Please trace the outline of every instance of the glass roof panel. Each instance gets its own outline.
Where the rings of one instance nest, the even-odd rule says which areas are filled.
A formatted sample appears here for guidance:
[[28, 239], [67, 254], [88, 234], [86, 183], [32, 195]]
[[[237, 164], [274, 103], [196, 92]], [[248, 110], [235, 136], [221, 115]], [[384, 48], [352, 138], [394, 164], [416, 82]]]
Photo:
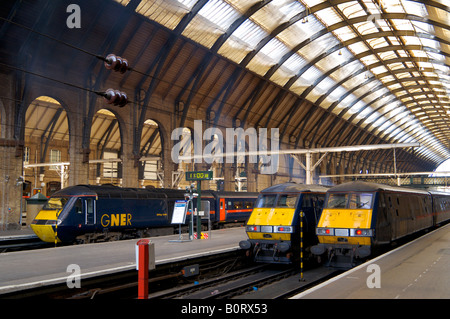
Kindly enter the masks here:
[[[315, 101], [342, 80], [354, 74], [326, 97], [320, 106], [326, 109], [358, 84], [369, 82], [346, 97], [333, 111], [336, 115], [342, 110], [347, 110], [343, 117], [358, 113], [356, 119], [371, 114], [364, 125], [375, 121], [372, 126], [380, 125], [379, 129], [386, 130], [396, 139], [410, 140], [414, 121], [405, 124], [406, 132], [397, 135], [398, 124], [391, 125], [383, 124], [389, 118], [386, 123], [393, 123], [390, 107], [394, 108], [432, 103], [437, 106], [450, 107], [448, 96], [450, 89], [449, 59], [439, 52], [449, 52], [449, 46], [438, 41], [450, 38], [450, 31], [422, 22], [407, 19], [382, 19], [381, 13], [406, 13], [420, 17], [428, 17], [444, 23], [449, 20], [449, 12], [416, 1], [396, 0], [368, 0], [350, 1], [337, 4], [327, 3], [329, 7], [317, 11], [315, 6], [326, 2], [322, 0], [273, 0], [263, 5], [240, 24], [219, 49], [218, 53], [237, 63], [241, 63], [244, 57], [253, 50], [259, 49], [246, 67], [262, 77], [273, 65], [280, 65], [270, 79], [281, 86], [308, 64], [315, 60], [314, 66], [307, 69], [290, 88], [295, 93], [300, 94], [326, 72], [338, 66], [343, 65], [322, 81], [308, 94], [308, 99]], [[208, 0], [183, 31], [183, 35], [209, 48], [228, 30], [230, 26], [260, 0]], [[173, 30], [185, 15], [191, 11], [198, 0], [142, 0], [135, 11]], [[450, 154], [434, 134], [430, 133], [421, 142], [427, 141], [430, 150], [424, 149], [423, 153], [438, 158], [441, 151], [446, 157]], [[370, 15], [368, 19], [350, 26], [343, 26], [318, 37], [326, 28], [350, 19]], [[381, 52], [376, 54], [368, 50], [393, 46], [402, 46], [401, 50]], [[384, 108], [383, 103], [390, 101], [394, 94], [402, 98], [404, 105], [396, 106], [399, 101], [391, 102]], [[358, 37], [362, 40], [344, 48], [337, 49], [344, 42]], [[315, 8], [307, 18], [300, 19], [296, 16], [306, 9]], [[419, 35], [397, 36], [394, 30], [415, 32]], [[290, 19], [296, 19], [288, 27], [272, 32]], [[373, 100], [386, 93], [400, 89], [372, 104]], [[357, 99], [370, 90], [375, 90], [353, 106]], [[257, 45], [271, 34], [272, 38], [263, 46]], [[388, 32], [389, 36], [372, 37], [381, 31]], [[368, 81], [372, 75], [386, 75], [377, 80]], [[423, 87], [406, 91], [401, 88], [419, 85]], [[412, 113], [405, 109], [401, 123]], [[302, 44], [301, 49], [294, 54], [289, 51]], [[380, 83], [389, 83], [389, 87], [379, 90]], [[371, 53], [351, 63], [355, 56]], [[427, 79], [401, 82], [411, 77]], [[423, 49], [410, 50], [408, 46], [423, 46]], [[440, 37], [435, 39], [424, 37], [424, 33]], [[435, 118], [428, 125], [435, 125], [440, 134]], [[115, 0], [124, 5], [128, 4], [128, 0]], [[392, 60], [397, 62], [384, 65], [385, 60]], [[424, 97], [424, 101], [419, 104], [415, 100]], [[424, 95], [408, 95], [423, 91]], [[425, 94], [431, 90], [435, 93], [431, 96]], [[359, 72], [367, 66], [368, 72]], [[404, 72], [387, 72], [408, 69]], [[381, 109], [374, 113], [372, 107]], [[389, 115], [381, 116], [388, 109]], [[363, 41], [365, 35], [371, 36]], [[428, 119], [419, 119], [424, 123]], [[407, 61], [412, 57], [415, 61]]]
[[300, 43], [308, 39], [317, 32], [323, 29], [323, 26], [318, 20], [309, 15], [307, 24], [304, 20], [298, 21], [279, 33], [278, 37], [283, 41], [291, 48]]
[[283, 56], [288, 52], [289, 52], [289, 48], [283, 43], [274, 37], [273, 39], [268, 42], [260, 51], [261, 53], [265, 55], [269, 58], [274, 62], [278, 62], [281, 58]]
[[141, 1], [136, 9], [136, 11], [144, 16], [161, 24], [170, 29], [174, 29], [178, 24], [181, 20], [184, 15], [189, 12], [191, 8], [187, 5], [175, 0], [168, 1], [160, 0], [154, 0], [152, 1]]

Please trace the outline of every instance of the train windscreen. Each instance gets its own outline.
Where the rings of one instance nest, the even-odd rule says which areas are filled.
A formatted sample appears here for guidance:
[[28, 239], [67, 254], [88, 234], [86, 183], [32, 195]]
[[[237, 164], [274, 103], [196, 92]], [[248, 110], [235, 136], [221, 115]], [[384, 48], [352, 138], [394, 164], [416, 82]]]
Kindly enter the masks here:
[[256, 208], [294, 208], [296, 207], [296, 203], [299, 196], [298, 194], [283, 194], [279, 195], [278, 200], [276, 194], [266, 194], [268, 195], [263, 195], [259, 197], [257, 202], [256, 204]]
[[43, 207], [42, 209], [45, 210], [58, 210], [62, 209], [69, 200], [69, 198], [61, 197], [51, 197]]
[[350, 193], [352, 194], [344, 193], [338, 193], [334, 194], [330, 194], [327, 201], [326, 208], [331, 209], [372, 209], [372, 204], [373, 194], [367, 193]]
[[279, 198], [276, 207], [285, 208], [295, 208], [298, 197], [298, 195], [281, 194]]

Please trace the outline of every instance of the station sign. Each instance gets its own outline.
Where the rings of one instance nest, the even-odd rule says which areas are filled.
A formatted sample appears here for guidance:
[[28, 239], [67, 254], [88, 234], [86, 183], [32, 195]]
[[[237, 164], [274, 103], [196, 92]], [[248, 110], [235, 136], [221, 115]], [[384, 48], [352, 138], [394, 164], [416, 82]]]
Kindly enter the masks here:
[[208, 180], [212, 180], [213, 178], [213, 171], [189, 171], [185, 173], [186, 175], [186, 180], [189, 181]]

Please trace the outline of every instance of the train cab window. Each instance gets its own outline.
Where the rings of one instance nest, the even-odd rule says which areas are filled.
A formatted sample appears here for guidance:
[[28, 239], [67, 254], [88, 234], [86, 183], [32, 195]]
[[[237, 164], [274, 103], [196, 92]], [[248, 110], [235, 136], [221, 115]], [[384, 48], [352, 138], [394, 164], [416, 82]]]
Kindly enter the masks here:
[[296, 203], [298, 196], [299, 195], [290, 195], [286, 194], [284, 195], [280, 195], [279, 200], [278, 198], [277, 206], [275, 207], [286, 208], [295, 208]]
[[43, 209], [44, 210], [59, 210], [63, 208], [67, 202], [68, 202], [69, 198], [61, 197], [51, 197], [44, 206]]
[[336, 209], [348, 208], [349, 209], [370, 209], [372, 206], [372, 202], [373, 194], [367, 193], [353, 193], [351, 194], [330, 194], [328, 200], [327, 204], [327, 208], [331, 209], [335, 208]]
[[358, 193], [356, 194], [352, 194], [350, 195], [349, 208], [352, 209], [370, 209], [372, 205], [372, 199], [373, 195], [372, 194]]
[[330, 194], [327, 203], [327, 208], [333, 209], [335, 208], [337, 209], [342, 208], [346, 208], [349, 194]]
[[75, 205], [75, 209], [76, 213], [81, 214], [82, 212], [82, 202], [81, 198], [78, 198], [76, 201], [74, 207]]
[[271, 208], [274, 206], [276, 199], [277, 195], [275, 194], [271, 195], [262, 195], [262, 196], [258, 198], [256, 206], [258, 208]]

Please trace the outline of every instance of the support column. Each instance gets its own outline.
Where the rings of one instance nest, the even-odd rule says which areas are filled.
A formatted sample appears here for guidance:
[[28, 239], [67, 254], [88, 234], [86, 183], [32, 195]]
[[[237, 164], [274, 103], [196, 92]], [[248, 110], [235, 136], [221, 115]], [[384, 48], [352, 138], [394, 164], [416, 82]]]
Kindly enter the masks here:
[[224, 190], [227, 191], [235, 191], [235, 168], [234, 164], [231, 164], [225, 163], [224, 172]]
[[15, 141], [13, 140], [0, 139], [0, 230], [4, 230], [21, 229], [21, 220], [22, 208], [21, 204], [23, 188], [23, 164], [20, 149], [16, 149]]
[[257, 192], [257, 176], [254, 170], [254, 165], [252, 164], [248, 164], [247, 171], [246, 170], [247, 180], [247, 191], [250, 192]]
[[126, 147], [124, 145], [124, 154], [122, 160], [122, 187], [126, 187], [139, 188], [139, 182], [138, 175], [139, 171], [138, 162], [137, 158], [131, 153], [131, 150], [125, 151]]
[[81, 144], [72, 146], [73, 143], [71, 143], [69, 154], [69, 160], [71, 164], [69, 167], [69, 172], [68, 185], [65, 186], [73, 186], [79, 184], [89, 184], [89, 166], [88, 162], [84, 162], [85, 160], [89, 160], [89, 155], [88, 150], [84, 150], [81, 148]]

